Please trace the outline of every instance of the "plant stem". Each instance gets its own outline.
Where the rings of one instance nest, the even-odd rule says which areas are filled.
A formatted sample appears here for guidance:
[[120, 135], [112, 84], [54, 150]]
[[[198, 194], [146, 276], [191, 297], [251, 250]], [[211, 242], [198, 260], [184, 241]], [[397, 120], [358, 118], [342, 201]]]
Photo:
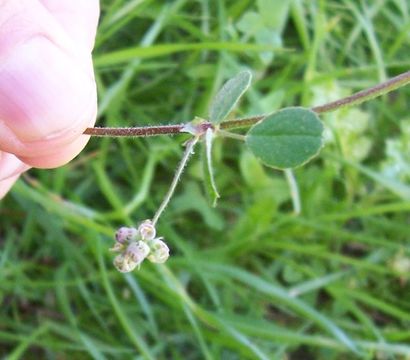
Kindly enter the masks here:
[[249, 127], [253, 125], [268, 116], [270, 114], [265, 114], [267, 115], [262, 115], [246, 118], [229, 120], [220, 124], [220, 129], [224, 130], [229, 129], [234, 129], [246, 127]]
[[290, 189], [290, 193], [292, 201], [294, 212], [295, 215], [299, 215], [301, 212], [301, 203], [299, 189], [296, 179], [292, 170], [293, 169], [285, 169], [284, 171], [288, 185]]
[[[358, 92], [350, 96], [322, 105], [311, 108], [311, 110], [319, 114], [336, 110], [348, 106], [353, 106], [390, 92], [410, 83], [410, 70], [379, 84]], [[103, 127], [87, 128], [83, 134], [94, 136], [123, 137], [141, 137], [161, 135], [171, 135], [180, 133], [184, 133], [184, 124], [178, 125], [166, 125], [139, 127], [123, 128], [107, 128]], [[240, 119], [235, 119], [221, 123], [219, 127], [223, 130], [249, 127], [253, 125], [266, 117], [268, 115], [261, 115]], [[205, 122], [200, 125], [205, 129], [214, 126], [209, 122]]]
[[182, 158], [179, 164], [173, 179], [171, 185], [160, 206], [154, 216], [151, 223], [155, 226], [159, 218], [167, 206], [171, 199], [173, 195], [179, 180], [185, 167], [194, 148], [200, 137], [196, 136], [188, 141]]
[[113, 137], [143, 137], [161, 135], [170, 135], [180, 133], [184, 126], [183, 124], [181, 125], [160, 125], [156, 126], [136, 127], [119, 128], [101, 127], [87, 128], [84, 133], [86, 135], [97, 136], [102, 137], [106, 136]]
[[312, 110], [317, 113], [321, 113], [328, 112], [348, 106], [358, 105], [359, 104], [392, 91], [409, 83], [410, 81], [410, 71], [407, 71], [382, 83], [364, 90], [358, 92], [352, 95], [329, 103], [319, 106], [313, 107]]

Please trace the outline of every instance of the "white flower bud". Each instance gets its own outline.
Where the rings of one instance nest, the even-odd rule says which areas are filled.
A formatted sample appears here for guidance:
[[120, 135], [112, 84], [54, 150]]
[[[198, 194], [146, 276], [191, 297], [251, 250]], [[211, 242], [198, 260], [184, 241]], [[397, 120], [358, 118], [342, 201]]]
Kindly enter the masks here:
[[154, 226], [151, 221], [152, 220], [146, 220], [142, 222], [138, 228], [138, 231], [140, 235], [143, 240], [152, 240], [155, 238], [156, 234], [156, 230]]
[[151, 241], [149, 243], [151, 251], [147, 259], [154, 263], [163, 263], [168, 259], [169, 255], [169, 249], [165, 242], [160, 239], [162, 238], [158, 238]]
[[115, 235], [115, 237], [116, 241], [122, 244], [129, 242], [136, 239], [138, 235], [138, 233], [137, 229], [133, 228], [126, 227], [122, 227], [118, 229]]
[[133, 261], [129, 258], [126, 256], [122, 254], [116, 256], [113, 262], [114, 265], [117, 270], [123, 273], [125, 273], [130, 272], [136, 268], [137, 264], [137, 263]]
[[125, 257], [127, 257], [137, 264], [139, 266], [142, 262], [147, 256], [149, 254], [150, 250], [149, 246], [143, 241], [139, 241], [137, 242], [132, 242], [127, 248], [125, 252]]

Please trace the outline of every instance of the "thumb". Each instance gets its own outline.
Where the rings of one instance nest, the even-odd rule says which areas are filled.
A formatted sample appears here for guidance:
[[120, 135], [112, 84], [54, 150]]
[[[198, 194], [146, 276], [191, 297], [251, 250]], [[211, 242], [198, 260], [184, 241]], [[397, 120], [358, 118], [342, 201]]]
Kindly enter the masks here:
[[89, 0], [82, 2], [63, 0], [6, 0], [0, 2], [0, 150], [14, 154], [22, 161], [31, 166], [46, 168], [63, 165], [77, 155], [83, 148], [88, 140], [87, 136], [82, 135], [83, 131], [94, 124], [96, 116], [96, 88], [93, 73], [91, 55], [99, 9], [97, 0]]

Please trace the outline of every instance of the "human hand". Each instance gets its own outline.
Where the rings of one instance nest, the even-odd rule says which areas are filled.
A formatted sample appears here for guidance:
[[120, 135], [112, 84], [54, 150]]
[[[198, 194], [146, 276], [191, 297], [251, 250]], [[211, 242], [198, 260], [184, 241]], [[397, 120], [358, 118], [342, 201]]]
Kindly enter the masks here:
[[87, 127], [92, 127], [95, 123], [97, 108], [96, 90], [91, 57], [99, 14], [99, 0], [74, 1], [70, 0], [0, 0], [0, 198], [4, 196], [22, 172], [32, 167], [45, 168], [57, 167], [65, 164], [75, 157], [85, 146], [89, 137], [82, 134]]

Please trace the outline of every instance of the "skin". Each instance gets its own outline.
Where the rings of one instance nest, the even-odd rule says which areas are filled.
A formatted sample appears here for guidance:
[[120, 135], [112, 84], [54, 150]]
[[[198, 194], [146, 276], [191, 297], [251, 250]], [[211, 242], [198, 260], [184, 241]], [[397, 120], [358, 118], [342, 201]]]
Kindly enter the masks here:
[[94, 125], [97, 111], [97, 99], [91, 54], [94, 43], [99, 14], [99, 0], [74, 1], [70, 0], [0, 0], [0, 198], [4, 196], [22, 173], [31, 167], [44, 168], [52, 168], [64, 165], [80, 153], [90, 138], [82, 134], [85, 129]]

